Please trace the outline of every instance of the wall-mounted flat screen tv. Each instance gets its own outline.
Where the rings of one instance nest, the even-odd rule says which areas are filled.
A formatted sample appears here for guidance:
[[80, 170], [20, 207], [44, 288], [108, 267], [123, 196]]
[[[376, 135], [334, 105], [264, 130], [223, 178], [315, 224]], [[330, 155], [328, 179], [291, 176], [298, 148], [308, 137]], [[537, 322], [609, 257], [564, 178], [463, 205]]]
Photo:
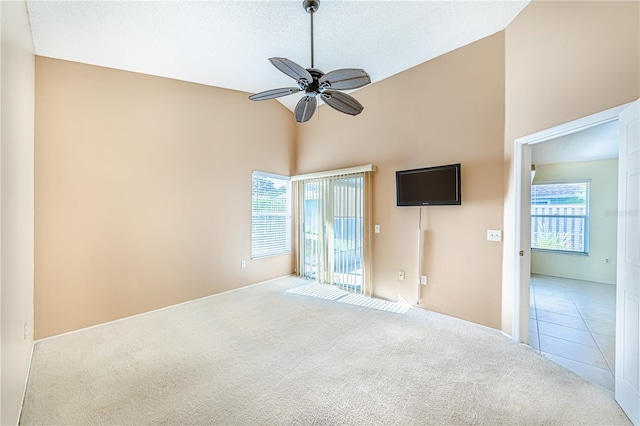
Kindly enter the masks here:
[[396, 171], [396, 182], [397, 206], [416, 206], [439, 205], [461, 205], [461, 164], [456, 164], [401, 171]]

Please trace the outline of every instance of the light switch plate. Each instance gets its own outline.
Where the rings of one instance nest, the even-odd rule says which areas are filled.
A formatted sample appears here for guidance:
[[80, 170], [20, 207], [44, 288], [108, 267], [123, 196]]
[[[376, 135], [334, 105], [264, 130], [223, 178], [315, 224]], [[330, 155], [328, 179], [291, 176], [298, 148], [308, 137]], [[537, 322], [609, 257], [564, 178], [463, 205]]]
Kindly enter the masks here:
[[379, 224], [375, 224], [374, 227], [374, 233], [380, 233], [380, 226]]
[[490, 241], [501, 241], [502, 234], [501, 230], [487, 230], [487, 240]]

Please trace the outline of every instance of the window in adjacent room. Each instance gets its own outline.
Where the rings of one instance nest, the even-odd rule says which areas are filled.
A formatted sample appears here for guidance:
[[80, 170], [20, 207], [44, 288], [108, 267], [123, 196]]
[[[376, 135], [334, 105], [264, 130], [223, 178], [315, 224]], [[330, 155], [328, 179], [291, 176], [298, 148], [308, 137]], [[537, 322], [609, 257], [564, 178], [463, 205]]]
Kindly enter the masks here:
[[531, 190], [531, 223], [532, 232], [531, 245], [532, 249], [550, 251], [581, 254], [588, 254], [589, 186], [589, 181], [581, 181], [577, 182], [567, 182], [541, 183], [533, 184]]
[[291, 253], [291, 194], [289, 177], [254, 171], [252, 177], [252, 246], [251, 257], [255, 258]]

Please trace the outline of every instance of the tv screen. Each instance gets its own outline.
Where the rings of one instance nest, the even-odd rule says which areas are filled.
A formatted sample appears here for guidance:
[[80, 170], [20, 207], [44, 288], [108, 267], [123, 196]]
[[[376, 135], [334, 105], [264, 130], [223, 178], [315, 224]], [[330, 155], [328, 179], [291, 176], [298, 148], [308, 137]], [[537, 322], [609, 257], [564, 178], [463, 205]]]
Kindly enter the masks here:
[[399, 171], [396, 172], [396, 180], [397, 206], [454, 205], [461, 205], [461, 164], [448, 165], [418, 169]]

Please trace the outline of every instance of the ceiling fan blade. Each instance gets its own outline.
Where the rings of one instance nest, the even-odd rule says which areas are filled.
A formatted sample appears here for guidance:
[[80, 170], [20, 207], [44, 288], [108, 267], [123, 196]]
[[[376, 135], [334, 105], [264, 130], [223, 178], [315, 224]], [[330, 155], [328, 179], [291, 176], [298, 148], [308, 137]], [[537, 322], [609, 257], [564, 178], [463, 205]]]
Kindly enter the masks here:
[[249, 96], [249, 99], [255, 101], [259, 101], [277, 98], [280, 97], [296, 93], [301, 90], [298, 88], [279, 88], [265, 91]]
[[301, 79], [305, 80], [309, 84], [313, 83], [313, 78], [307, 70], [301, 66], [286, 58], [281, 58], [275, 57], [273, 58], [269, 58], [270, 62], [283, 73], [293, 78], [297, 81]]
[[333, 90], [326, 90], [321, 94], [322, 98], [328, 105], [337, 110], [346, 114], [357, 115], [365, 108], [356, 99], [349, 95]]
[[348, 68], [344, 69], [340, 69], [329, 72], [319, 79], [320, 86], [323, 83], [328, 83], [331, 89], [344, 90], [354, 89], [365, 86], [371, 82], [370, 76], [362, 69], [357, 69]]
[[308, 121], [313, 115], [316, 109], [317, 104], [317, 100], [315, 96], [304, 96], [298, 103], [295, 108], [294, 112], [296, 121], [300, 123]]

